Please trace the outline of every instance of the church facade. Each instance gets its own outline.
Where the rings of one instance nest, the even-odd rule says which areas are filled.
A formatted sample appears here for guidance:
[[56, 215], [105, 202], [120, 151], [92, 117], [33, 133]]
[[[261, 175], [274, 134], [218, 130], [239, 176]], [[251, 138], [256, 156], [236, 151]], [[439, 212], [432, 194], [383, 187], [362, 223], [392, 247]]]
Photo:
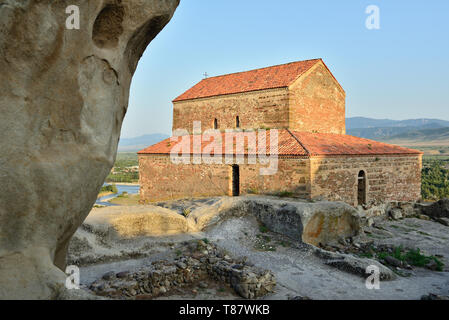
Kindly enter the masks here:
[[140, 190], [141, 201], [148, 202], [182, 198], [219, 196], [223, 195], [266, 194], [313, 199], [323, 199], [346, 202], [352, 205], [372, 204], [395, 200], [400, 201], [415, 201], [420, 198], [421, 182], [422, 152], [414, 150], [346, 135], [345, 122], [345, 92], [341, 86], [321, 59], [314, 59], [204, 79], [173, 101], [173, 137], [149, 147], [139, 152]]

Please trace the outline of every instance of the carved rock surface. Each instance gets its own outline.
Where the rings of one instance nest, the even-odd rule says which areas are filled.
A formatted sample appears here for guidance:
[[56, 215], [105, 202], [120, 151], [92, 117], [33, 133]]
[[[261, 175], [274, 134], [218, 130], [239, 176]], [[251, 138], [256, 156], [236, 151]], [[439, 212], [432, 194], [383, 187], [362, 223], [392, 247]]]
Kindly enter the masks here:
[[[96, 199], [97, 194], [115, 159], [122, 121], [127, 110], [130, 84], [139, 59], [150, 42], [170, 20], [180, 0], [0, 0], [0, 298], [19, 299], [42, 299], [57, 298], [65, 289], [65, 260], [68, 243], [73, 234], [88, 214]], [[78, 5], [80, 13], [80, 30], [66, 29], [66, 8], [70, 5]]]
[[360, 216], [356, 209], [345, 203], [324, 201], [311, 203], [306, 201], [294, 201], [256, 196], [242, 196], [237, 198], [231, 198], [224, 197], [209, 207], [205, 207], [194, 210], [188, 217], [188, 227], [193, 231], [199, 231], [216, 225], [227, 219], [234, 217], [241, 217], [247, 215], [253, 215], [269, 229], [274, 232], [282, 234], [299, 241], [317, 246], [334, 242], [341, 238], [353, 237], [360, 232]]

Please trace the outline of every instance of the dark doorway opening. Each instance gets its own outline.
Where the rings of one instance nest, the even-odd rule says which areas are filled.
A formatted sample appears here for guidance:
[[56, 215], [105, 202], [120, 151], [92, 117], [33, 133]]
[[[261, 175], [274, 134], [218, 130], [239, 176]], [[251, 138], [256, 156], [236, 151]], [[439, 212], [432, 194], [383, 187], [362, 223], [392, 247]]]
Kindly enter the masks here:
[[240, 173], [239, 166], [237, 165], [232, 165], [232, 196], [234, 196], [235, 197], [240, 195]]
[[366, 175], [364, 171], [360, 171], [358, 175], [358, 205], [362, 205], [366, 204]]
[[214, 129], [218, 129], [218, 119], [215, 118], [213, 124]]
[[240, 120], [238, 115], [236, 118], [236, 128], [240, 128]]

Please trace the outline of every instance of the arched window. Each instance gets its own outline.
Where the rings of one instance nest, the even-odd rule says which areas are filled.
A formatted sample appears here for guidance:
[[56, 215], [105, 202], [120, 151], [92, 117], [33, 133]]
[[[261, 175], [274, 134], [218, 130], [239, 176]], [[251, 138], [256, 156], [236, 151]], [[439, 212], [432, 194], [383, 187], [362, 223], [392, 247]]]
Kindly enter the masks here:
[[216, 117], [213, 122], [213, 127], [214, 129], [218, 129], [218, 121]]
[[240, 128], [240, 121], [239, 116], [236, 116], [235, 124], [236, 128]]

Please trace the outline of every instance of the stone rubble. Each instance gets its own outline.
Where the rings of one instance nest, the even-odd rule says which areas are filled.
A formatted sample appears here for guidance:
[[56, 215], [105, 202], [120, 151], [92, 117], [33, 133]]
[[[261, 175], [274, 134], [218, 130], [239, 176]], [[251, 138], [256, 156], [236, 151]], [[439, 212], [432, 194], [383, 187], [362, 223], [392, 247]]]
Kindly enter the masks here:
[[421, 213], [428, 216], [432, 218], [449, 218], [449, 199], [442, 199], [429, 205], [420, 205]]
[[385, 212], [390, 219], [395, 220], [399, 220], [405, 218], [409, 218], [414, 217], [423, 220], [432, 220], [439, 223], [449, 227], [449, 199], [443, 199], [430, 204], [407, 202], [400, 202], [394, 201], [387, 204], [386, 207]]
[[118, 272], [109, 272], [103, 275], [101, 279], [95, 281], [88, 287], [97, 295], [115, 299], [126, 299], [139, 298], [143, 296], [150, 299], [169, 293], [171, 289], [197, 284], [201, 288], [208, 288], [207, 280], [213, 280], [231, 287], [237, 294], [246, 299], [253, 299], [261, 297], [274, 291], [276, 284], [275, 277], [271, 271], [262, 270], [247, 263], [245, 258], [241, 259], [233, 259], [214, 245], [201, 240], [184, 243], [190, 250], [171, 262], [164, 260], [153, 262], [151, 267], [143, 268], [133, 272], [126, 271]]
[[[403, 271], [408, 270], [412, 270], [416, 268], [404, 261], [401, 261], [392, 256], [396, 250], [395, 246], [387, 244], [377, 244], [373, 241], [359, 242], [356, 238], [351, 237], [347, 238], [340, 238], [338, 242], [324, 245], [320, 243], [318, 250], [318, 255], [322, 256], [322, 250], [327, 253], [327, 257], [325, 253], [325, 258], [334, 257], [324, 263], [331, 265], [343, 270], [357, 270], [356, 265], [360, 264], [360, 258], [367, 260], [373, 259], [381, 263], [389, 277], [391, 273], [386, 270], [387, 267], [392, 270], [404, 274], [410, 274]], [[424, 268], [433, 271], [438, 271], [438, 264], [432, 259], [428, 264], [424, 265]], [[380, 258], [379, 256], [380, 252], [384, 253], [386, 257]], [[387, 232], [382, 227], [378, 226], [381, 231]], [[412, 248], [402, 248], [405, 249], [414, 249]], [[363, 231], [369, 233], [366, 229]], [[351, 272], [355, 274], [359, 272]], [[360, 275], [362, 272], [360, 268]], [[351, 255], [354, 259], [350, 258]]]

